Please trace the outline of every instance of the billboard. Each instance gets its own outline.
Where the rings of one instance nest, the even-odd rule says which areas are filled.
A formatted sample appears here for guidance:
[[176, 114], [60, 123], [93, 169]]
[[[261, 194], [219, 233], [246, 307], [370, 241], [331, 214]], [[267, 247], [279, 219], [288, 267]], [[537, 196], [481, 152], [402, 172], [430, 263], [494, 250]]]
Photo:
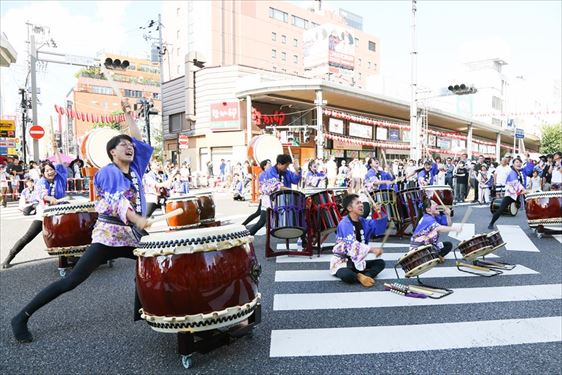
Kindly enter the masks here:
[[240, 130], [240, 123], [239, 102], [221, 102], [219, 103], [212, 103], [210, 106], [210, 127], [212, 131], [219, 131]]

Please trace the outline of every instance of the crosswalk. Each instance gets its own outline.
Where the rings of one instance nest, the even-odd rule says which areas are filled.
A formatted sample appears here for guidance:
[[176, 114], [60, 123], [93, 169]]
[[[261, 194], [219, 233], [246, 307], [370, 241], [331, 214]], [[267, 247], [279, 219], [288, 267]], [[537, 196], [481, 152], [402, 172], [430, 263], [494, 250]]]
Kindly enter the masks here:
[[[454, 265], [455, 256], [448, 253], [445, 265], [440, 265], [423, 274], [423, 278], [430, 284], [436, 283], [443, 286], [456, 280], [453, 294], [441, 299], [403, 297], [383, 290], [380, 286], [383, 282], [394, 282], [397, 278], [393, 267], [408, 248], [406, 241], [385, 244], [385, 252], [381, 257], [386, 263], [386, 267], [377, 277], [379, 287], [367, 290], [358, 285], [351, 291], [341, 291], [343, 284], [339, 279], [330, 275], [327, 267], [332, 255], [324, 253], [320, 256], [278, 256], [275, 261], [274, 285], [276, 292], [273, 297], [272, 319], [279, 315], [285, 317], [296, 313], [302, 321], [315, 322], [314, 317], [325, 315], [331, 317], [319, 324], [312, 323], [297, 324], [289, 322], [277, 325], [271, 332], [269, 354], [271, 358], [293, 357], [312, 357], [450, 350], [562, 342], [562, 317], [559, 312], [530, 317], [526, 315], [519, 317], [509, 316], [504, 319], [492, 313], [486, 318], [474, 316], [470, 312], [477, 306], [495, 306], [509, 304], [539, 304], [562, 300], [562, 286], [557, 278], [553, 283], [543, 282], [538, 271], [520, 263], [513, 269], [491, 279], [460, 272]], [[335, 317], [343, 315], [352, 317], [388, 315], [393, 313], [407, 315], [408, 309], [432, 309], [433, 314], [449, 305], [467, 312], [451, 318], [452, 321], [427, 322], [414, 320], [408, 324], [376, 324], [376, 319], [372, 321], [359, 319], [344, 325]], [[530, 255], [539, 251], [525, 233], [527, 243], [511, 225], [497, 226], [504, 238], [509, 237], [507, 250], [501, 250], [486, 257], [491, 260], [500, 260], [512, 251], [528, 251]], [[415, 284], [414, 280], [404, 279], [404, 273], [399, 269], [400, 283]], [[277, 250], [284, 250], [286, 246], [282, 243], [277, 245]], [[466, 286], [464, 280], [472, 282]], [[374, 254], [367, 257], [374, 260]]]
[[11, 202], [5, 207], [0, 207], [0, 221], [6, 221], [11, 220], [19, 222], [30, 222], [35, 220], [35, 216], [24, 216], [22, 212], [18, 209], [17, 202]]

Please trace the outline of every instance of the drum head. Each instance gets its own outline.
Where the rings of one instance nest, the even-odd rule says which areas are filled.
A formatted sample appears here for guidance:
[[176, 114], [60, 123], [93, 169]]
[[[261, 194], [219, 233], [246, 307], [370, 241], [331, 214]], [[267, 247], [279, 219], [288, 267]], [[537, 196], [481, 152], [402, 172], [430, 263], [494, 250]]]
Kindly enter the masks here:
[[271, 235], [277, 238], [284, 239], [292, 239], [301, 237], [305, 232], [306, 231], [302, 228], [298, 227], [285, 227], [281, 228], [277, 228], [271, 231]]
[[435, 258], [428, 261], [414, 268], [406, 273], [405, 276], [407, 278], [418, 276], [428, 271], [434, 267], [439, 263], [439, 259]]
[[115, 136], [122, 134], [118, 131], [111, 128], [99, 128], [91, 131], [85, 141], [86, 142], [85, 149], [86, 155], [83, 156], [96, 168], [101, 168], [111, 163], [111, 161], [106, 152], [106, 146], [108, 141]]
[[515, 202], [514, 202], [509, 205], [509, 212], [511, 216], [516, 216], [517, 212], [518, 212], [518, 208]]
[[271, 161], [272, 165], [275, 165], [276, 159], [278, 155], [283, 154], [283, 148], [282, 144], [278, 138], [272, 135], [263, 134], [259, 136], [255, 143], [254, 148], [254, 158], [258, 164], [262, 161], [268, 159]]

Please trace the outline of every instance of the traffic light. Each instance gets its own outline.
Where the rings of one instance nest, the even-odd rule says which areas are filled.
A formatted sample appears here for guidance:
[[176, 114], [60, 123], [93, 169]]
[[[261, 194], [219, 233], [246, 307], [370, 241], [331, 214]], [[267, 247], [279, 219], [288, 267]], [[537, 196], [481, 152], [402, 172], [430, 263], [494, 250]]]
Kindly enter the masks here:
[[124, 60], [122, 61], [119, 59], [113, 59], [109, 57], [105, 59], [104, 65], [107, 69], [126, 70], [129, 66], [130, 64], [128, 60]]
[[458, 95], [462, 95], [473, 94], [477, 92], [477, 89], [473, 86], [467, 86], [466, 84], [462, 84], [458, 85], [452, 85], [448, 86], [448, 90], [452, 92], [453, 94]]
[[303, 143], [308, 143], [310, 139], [310, 134], [309, 130], [305, 130], [303, 134]]

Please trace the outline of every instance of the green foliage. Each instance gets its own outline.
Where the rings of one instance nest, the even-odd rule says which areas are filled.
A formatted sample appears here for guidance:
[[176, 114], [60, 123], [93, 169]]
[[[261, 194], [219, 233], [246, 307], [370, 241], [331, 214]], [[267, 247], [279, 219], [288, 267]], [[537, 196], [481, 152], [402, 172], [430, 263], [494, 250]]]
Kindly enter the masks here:
[[101, 79], [105, 79], [105, 78], [99, 66], [93, 66], [91, 67], [83, 68], [74, 74], [75, 78], [78, 78], [82, 76], [93, 78]]
[[154, 149], [153, 156], [151, 156], [155, 159], [160, 160], [158, 161], [163, 162], [164, 158], [163, 157], [163, 138], [161, 129], [157, 127], [151, 127], [151, 140], [152, 146]]
[[562, 151], [562, 123], [555, 124], [545, 125], [541, 128], [542, 132], [540, 152], [546, 154], [553, 153], [558, 151]]

